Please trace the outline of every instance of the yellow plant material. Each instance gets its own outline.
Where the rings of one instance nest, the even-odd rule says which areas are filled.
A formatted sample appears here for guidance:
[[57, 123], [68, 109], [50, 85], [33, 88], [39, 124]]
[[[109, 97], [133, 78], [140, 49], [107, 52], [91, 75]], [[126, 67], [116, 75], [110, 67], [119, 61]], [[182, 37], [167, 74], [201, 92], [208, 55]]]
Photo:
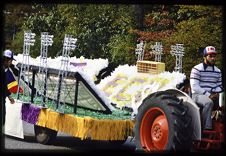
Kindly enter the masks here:
[[57, 112], [52, 111], [49, 109], [41, 109], [38, 120], [37, 125], [66, 133], [78, 138], [85, 139], [89, 137], [93, 140], [122, 140], [126, 139], [127, 136], [132, 136], [133, 134], [134, 121], [130, 120], [112, 120], [108, 119], [104, 120], [96, 119], [89, 117], [79, 117], [69, 114], [61, 114]]

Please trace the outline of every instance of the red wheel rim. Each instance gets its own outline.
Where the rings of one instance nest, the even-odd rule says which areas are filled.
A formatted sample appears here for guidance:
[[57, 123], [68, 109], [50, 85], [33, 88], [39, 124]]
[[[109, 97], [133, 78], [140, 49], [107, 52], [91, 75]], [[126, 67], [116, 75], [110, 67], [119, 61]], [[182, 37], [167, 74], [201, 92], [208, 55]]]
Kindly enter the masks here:
[[168, 134], [169, 132], [167, 119], [164, 113], [160, 108], [156, 107], [149, 109], [144, 115], [141, 123], [140, 130], [140, 139], [142, 147], [148, 151], [159, 150], [164, 150], [168, 141]]

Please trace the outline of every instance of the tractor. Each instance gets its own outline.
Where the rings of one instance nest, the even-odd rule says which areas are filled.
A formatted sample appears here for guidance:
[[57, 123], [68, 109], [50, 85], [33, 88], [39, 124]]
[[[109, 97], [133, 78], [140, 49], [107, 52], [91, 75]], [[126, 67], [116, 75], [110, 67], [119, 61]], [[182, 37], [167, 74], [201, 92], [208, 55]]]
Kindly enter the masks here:
[[[193, 151], [212, 150], [218, 150], [222, 148], [224, 141], [224, 105], [224, 93], [220, 93], [220, 106], [216, 107], [213, 111], [212, 119], [213, 121], [213, 130], [203, 130], [202, 125], [200, 113], [201, 109], [192, 99], [191, 96], [189, 81], [187, 79], [182, 83], [177, 85], [177, 89], [169, 89], [162, 91], [158, 91], [151, 94], [144, 98], [141, 105], [139, 107], [137, 113], [132, 120], [134, 121], [133, 133], [133, 137], [135, 141], [136, 149], [138, 152], [167, 151], [188, 151], [195, 150]], [[46, 128], [35, 125], [35, 130], [36, 138], [39, 143], [45, 144], [53, 141], [57, 134], [57, 132], [51, 129]], [[128, 136], [125, 136], [125, 140], [111, 140], [112, 143], [122, 144], [126, 141]]]
[[[196, 151], [209, 150], [218, 150], [223, 147], [224, 139], [224, 106], [216, 106], [214, 111], [212, 115], [213, 125], [213, 130], [203, 130], [200, 114], [201, 108], [197, 107], [197, 104], [193, 102], [190, 96], [191, 94], [189, 90], [189, 81], [185, 79], [184, 83], [182, 83], [177, 85], [178, 90], [174, 89], [153, 93], [144, 99], [142, 105], [139, 107], [134, 129], [135, 135], [135, 140], [136, 146], [138, 151], [169, 151], [192, 150]], [[220, 104], [224, 104], [224, 93], [220, 93]]]

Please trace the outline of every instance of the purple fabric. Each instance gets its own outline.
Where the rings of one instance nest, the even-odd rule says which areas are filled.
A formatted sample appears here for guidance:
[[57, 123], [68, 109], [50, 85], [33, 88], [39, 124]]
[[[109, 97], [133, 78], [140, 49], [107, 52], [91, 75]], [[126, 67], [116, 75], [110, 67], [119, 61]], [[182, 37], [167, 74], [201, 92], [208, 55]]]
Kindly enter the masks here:
[[22, 111], [21, 109], [22, 116], [22, 120], [32, 124], [36, 124], [36, 123], [38, 120], [38, 118], [41, 108], [38, 107], [32, 104], [26, 104], [28, 103], [24, 104], [23, 102], [22, 107]]
[[77, 66], [86, 66], [88, 64], [85, 62], [78, 63], [72, 62], [70, 62], [70, 65], [72, 65], [76, 67]]

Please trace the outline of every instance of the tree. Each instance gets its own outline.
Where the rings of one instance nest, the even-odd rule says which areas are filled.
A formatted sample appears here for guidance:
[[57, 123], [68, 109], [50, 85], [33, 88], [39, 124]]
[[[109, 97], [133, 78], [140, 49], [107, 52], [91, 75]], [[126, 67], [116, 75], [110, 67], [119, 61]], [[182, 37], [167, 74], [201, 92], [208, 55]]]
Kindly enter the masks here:
[[75, 17], [74, 19], [68, 27], [73, 30], [78, 39], [78, 47], [75, 54], [79, 56], [82, 55], [89, 58], [97, 58], [101, 57], [106, 58], [110, 58], [112, 54], [109, 51], [108, 43], [109, 43], [112, 36], [119, 34], [127, 34], [128, 30], [132, 27], [133, 23], [131, 16], [131, 6], [121, 5], [102, 5], [88, 4], [90, 5], [84, 4], [86, 5], [78, 5], [73, 7], [74, 13], [73, 17]]
[[[144, 21], [145, 25], [145, 29], [143, 31], [136, 29], [131, 31], [131, 33], [133, 33], [138, 34], [139, 38], [139, 40], [142, 40], [148, 42], [153, 41], [157, 41], [162, 40], [172, 34], [174, 30], [174, 20], [172, 17], [170, 7], [174, 7], [172, 6], [158, 5], [152, 5], [154, 6], [147, 8], [151, 10], [151, 11], [146, 14], [145, 15]], [[174, 6], [175, 7], [177, 8], [178, 7]]]
[[[14, 39], [15, 39], [16, 35], [17, 32], [21, 31], [21, 28], [23, 24], [25, 18], [30, 15], [33, 11], [31, 5], [17, 4], [9, 3], [4, 6], [3, 13], [4, 17], [3, 21], [4, 25], [4, 42], [6, 43], [2, 44], [5, 46], [5, 50], [7, 48], [11, 48], [11, 44]], [[12, 50], [14, 50], [13, 48]]]
[[[7, 29], [12, 30], [12, 28], [7, 26], [12, 24], [15, 21], [19, 21], [17, 25], [18, 27], [17, 31], [15, 32], [15, 36], [13, 40], [9, 40], [12, 42], [7, 46], [11, 48], [10, 49], [14, 50], [16, 54], [18, 53], [22, 53], [23, 49], [23, 37], [24, 31], [30, 30], [34, 33], [36, 34], [35, 40], [36, 39], [35, 45], [32, 49], [30, 54], [33, 58], [34, 57], [38, 56], [40, 53], [40, 38], [41, 32], [48, 32], [53, 35], [57, 34], [54, 32], [62, 32], [63, 29], [64, 31], [65, 21], [60, 15], [55, 8], [56, 8], [56, 5], [52, 4], [35, 4], [31, 5], [27, 4], [19, 5], [21, 4], [10, 4], [5, 7], [5, 12], [9, 12], [10, 12], [10, 16], [6, 13], [5, 14], [5, 19], [7, 19], [5, 23], [5, 32], [7, 33]], [[54, 47], [56, 48], [50, 48], [49, 52], [49, 56], [56, 56], [56, 54], [62, 45], [61, 41], [59, 45], [59, 39], [62, 40], [63, 37], [60, 35], [56, 35], [54, 38]]]
[[129, 35], [130, 34], [126, 35], [118, 35], [112, 36], [110, 41], [108, 45], [109, 49], [110, 49], [109, 52], [111, 55], [108, 59], [111, 61], [109, 62], [113, 62], [116, 64], [121, 65], [125, 64], [134, 65], [136, 61], [135, 50], [135, 38], [133, 35]]
[[[152, 50], [151, 47], [156, 42], [162, 42], [164, 55], [162, 61], [166, 63], [166, 71], [174, 71], [175, 59], [170, 53], [170, 46], [179, 43], [184, 44], [185, 48], [185, 55], [183, 58], [183, 71], [188, 77], [192, 66], [202, 60], [198, 52], [199, 47], [204, 47], [208, 45], [214, 45], [220, 53], [222, 46], [222, 20], [223, 18], [221, 6], [180, 5], [145, 5], [93, 4], [45, 4], [34, 4], [30, 6], [23, 6], [28, 9], [23, 9], [18, 6], [7, 6], [4, 14], [7, 21], [4, 28], [5, 32], [13, 31], [13, 27], [9, 27], [17, 18], [16, 13], [12, 14], [12, 21], [8, 17], [7, 10], [11, 10], [19, 7], [21, 17], [18, 26], [13, 42], [8, 46], [17, 52], [22, 52], [23, 34], [25, 30], [30, 30], [36, 34], [36, 42], [31, 53], [33, 57], [38, 56], [40, 52], [40, 33], [46, 31], [53, 35], [53, 45], [49, 50], [49, 56], [61, 55], [61, 50], [63, 46], [64, 35], [69, 34], [78, 39], [76, 49], [71, 52], [71, 56], [75, 56], [79, 57], [82, 55], [87, 58], [108, 58], [110, 62], [134, 64], [136, 60], [135, 55], [135, 51], [136, 43], [140, 40], [146, 40], [145, 59], [152, 59], [152, 55], [146, 55]], [[218, 55], [217, 65], [222, 69], [222, 56]]]
[[[36, 43], [39, 42], [40, 33], [46, 31], [55, 36], [53, 45], [49, 51], [49, 56], [55, 56], [60, 53], [59, 49], [62, 49], [62, 42], [65, 34], [69, 34], [72, 35], [78, 39], [77, 44], [77, 48], [70, 55], [79, 57], [82, 55], [88, 58], [112, 58], [108, 44], [110, 41], [112, 36], [117, 35], [128, 35], [128, 30], [133, 27], [134, 23], [132, 6], [122, 5], [107, 5], [85, 4], [75, 5], [77, 4], [45, 4], [47, 5], [40, 4], [36, 4], [31, 7], [36, 10], [40, 10], [40, 12], [36, 12], [27, 17], [25, 21], [21, 31], [30, 30], [35, 33], [37, 39]], [[14, 48], [18, 48], [20, 42], [21, 44], [22, 36], [19, 32], [13, 44]], [[33, 57], [39, 55], [40, 48], [40, 44], [35, 44], [34, 49], [31, 54]], [[22, 49], [17, 50], [22, 52]]]
[[[209, 45], [215, 46], [218, 52], [221, 53], [222, 46], [223, 44], [222, 40], [223, 36], [222, 35], [223, 23], [222, 7], [218, 6], [189, 6], [180, 6], [180, 9], [178, 11], [178, 17], [180, 20], [176, 27], [176, 30], [174, 34], [165, 40], [165, 45], [170, 46], [171, 44], [180, 43], [184, 44], [185, 48], [185, 55], [183, 58], [183, 71], [189, 78], [191, 68], [196, 64], [202, 61], [202, 55], [199, 54], [198, 51], [200, 47], [205, 47]], [[222, 55], [218, 55], [216, 64], [222, 69]], [[169, 65], [171, 61], [166, 61], [166, 64]]]
[[[222, 41], [222, 20], [223, 22], [222, 7], [220, 6], [212, 6], [190, 5], [151, 5], [153, 6], [148, 6], [144, 9], [145, 15], [145, 29], [143, 30], [134, 29], [130, 32], [138, 35], [138, 39], [146, 41], [146, 47], [145, 52], [148, 53], [151, 51], [150, 45], [152, 45], [156, 42], [162, 42], [164, 55], [163, 60], [166, 64], [166, 71], [173, 71], [175, 64], [175, 59], [170, 53], [171, 45], [180, 44], [184, 44], [185, 48], [185, 55], [183, 58], [183, 71], [189, 78], [191, 68], [196, 64], [202, 60], [202, 56], [199, 55], [198, 50], [200, 47], [204, 47], [208, 45], [212, 45], [216, 47], [220, 53], [221, 49]], [[222, 55], [217, 55], [218, 59], [217, 64], [221, 69]], [[144, 59], [151, 59], [150, 57]]]
[[144, 5], [134, 5], [134, 11], [135, 9], [134, 14], [136, 23], [135, 28], [139, 30], [143, 30], [144, 28], [144, 15], [145, 17], [144, 9]]
[[[150, 54], [150, 50], [151, 52], [152, 50], [151, 46], [157, 42], [163, 42], [165, 38], [169, 37], [170, 35], [174, 33], [176, 24], [175, 21], [175, 13], [178, 9], [178, 6], [155, 5], [146, 5], [143, 9], [145, 10], [143, 11], [145, 15], [144, 20], [144, 29], [140, 30], [141, 29], [133, 29], [129, 32], [138, 36], [138, 41], [142, 41], [141, 40], [146, 42], [144, 59], [147, 60], [153, 59], [153, 55]], [[163, 52], [166, 52], [167, 48], [163, 45], [164, 47]]]

